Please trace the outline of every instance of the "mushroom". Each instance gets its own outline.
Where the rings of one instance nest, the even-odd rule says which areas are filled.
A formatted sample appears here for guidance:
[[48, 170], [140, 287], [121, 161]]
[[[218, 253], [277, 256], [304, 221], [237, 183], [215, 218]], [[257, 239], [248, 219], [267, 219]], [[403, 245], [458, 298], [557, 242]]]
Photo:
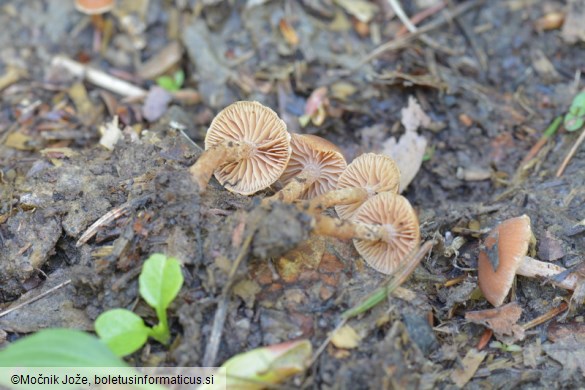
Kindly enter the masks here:
[[309, 210], [321, 209], [322, 210], [334, 206], [339, 216], [344, 219], [350, 219], [364, 201], [381, 192], [387, 192], [398, 193], [400, 181], [400, 171], [394, 160], [387, 156], [371, 153], [365, 153], [353, 160], [341, 174], [337, 183], [337, 189], [319, 196], [311, 200]]
[[392, 274], [399, 268], [405, 256], [418, 247], [420, 240], [420, 233], [418, 219], [415, 212], [407, 199], [400, 195], [389, 192], [382, 192], [365, 201], [354, 214], [352, 220], [338, 220], [330, 217], [319, 215], [315, 217], [316, 221], [314, 233], [341, 238], [353, 238], [355, 247], [367, 263], [373, 268], [380, 272], [387, 274]]
[[[104, 21], [102, 15], [112, 10], [115, 4], [115, 0], [75, 0], [75, 7], [78, 11], [91, 17], [91, 22], [95, 29], [94, 32], [94, 38], [98, 38], [104, 27]], [[98, 39], [93, 42], [99, 42], [99, 39]]]
[[556, 286], [574, 291], [579, 279], [576, 274], [571, 274], [562, 280], [549, 279], [565, 271], [565, 268], [526, 256], [530, 246], [535, 240], [531, 230], [530, 219], [526, 214], [521, 216], [509, 219], [502, 222], [491, 231], [484, 241], [484, 250], [480, 251], [478, 262], [478, 281], [480, 289], [487, 300], [496, 307], [500, 306], [504, 301], [512, 285], [516, 274], [532, 278], [539, 277], [548, 279]]
[[347, 166], [345, 159], [337, 146], [322, 138], [314, 135], [300, 134], [291, 134], [291, 146], [292, 152], [289, 163], [280, 180], [285, 184], [284, 188], [272, 196], [266, 199], [267, 202], [278, 200], [285, 202], [291, 202], [297, 199], [309, 199], [322, 194], [335, 188], [338, 178]]
[[290, 137], [285, 124], [274, 111], [257, 102], [247, 101], [240, 101], [232, 104], [218, 113], [211, 123], [205, 138], [205, 150], [194, 165], [189, 169], [194, 181], [198, 183], [200, 192], [204, 191], [213, 172], [217, 179], [227, 190], [244, 195], [250, 195], [273, 184], [285, 170], [291, 154]]

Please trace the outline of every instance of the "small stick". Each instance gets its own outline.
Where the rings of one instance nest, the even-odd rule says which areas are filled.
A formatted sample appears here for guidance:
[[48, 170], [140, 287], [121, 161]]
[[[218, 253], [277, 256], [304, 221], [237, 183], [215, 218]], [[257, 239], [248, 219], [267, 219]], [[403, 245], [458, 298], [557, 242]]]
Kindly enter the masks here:
[[71, 279], [69, 279], [38, 295], [19, 304], [0, 313], [0, 318], [24, 306], [32, 303], [46, 296], [71, 283]]
[[63, 56], [55, 56], [52, 61], [52, 65], [65, 68], [68, 71], [77, 77], [83, 77], [89, 82], [97, 86], [126, 97], [140, 97], [145, 96], [147, 92], [143, 89], [106, 73], [100, 70], [87, 66]]
[[444, 287], [450, 287], [462, 282], [463, 281], [467, 278], [467, 275], [463, 274], [458, 277], [448, 280], [444, 283]]
[[536, 155], [542, 148], [546, 143], [556, 132], [560, 127], [562, 123], [562, 116], [558, 116], [549, 126], [538, 141], [529, 151], [520, 164], [520, 167], [522, 167], [536, 156]]
[[[446, 5], [446, 1], [441, 1], [436, 4], [425, 9], [417, 13], [410, 18], [411, 21], [414, 25], [418, 24], [427, 18], [433, 15], [443, 9]], [[407, 26], [402, 26], [397, 32], [396, 36], [402, 36], [408, 32]]]
[[568, 305], [566, 302], [562, 302], [560, 305], [552, 309], [546, 313], [522, 325], [523, 330], [527, 330], [537, 326], [551, 319], [568, 309]]
[[560, 177], [563, 173], [568, 164], [572, 158], [583, 141], [585, 141], [585, 129], [581, 131], [581, 133], [579, 137], [567, 155], [556, 173], [556, 177]]

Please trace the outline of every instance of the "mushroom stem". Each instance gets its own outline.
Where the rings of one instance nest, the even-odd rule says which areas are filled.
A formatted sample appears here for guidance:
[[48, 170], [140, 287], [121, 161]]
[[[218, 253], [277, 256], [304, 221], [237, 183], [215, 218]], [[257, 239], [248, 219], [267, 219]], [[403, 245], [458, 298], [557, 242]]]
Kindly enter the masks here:
[[230, 140], [226, 140], [204, 151], [196, 162], [189, 169], [193, 180], [198, 184], [200, 193], [204, 192], [213, 173], [220, 165], [239, 161], [249, 154], [252, 146], [245, 142], [239, 142]]
[[290, 203], [298, 199], [304, 192], [308, 188], [318, 179], [312, 173], [307, 170], [303, 170], [301, 173], [296, 176], [287, 184], [279, 191], [273, 195], [264, 199], [263, 204], [269, 204], [275, 201], [281, 201], [285, 203]]
[[561, 273], [567, 271], [567, 269], [563, 267], [554, 264], [541, 261], [535, 259], [527, 256], [525, 256], [521, 264], [517, 270], [516, 274], [532, 278], [542, 278], [547, 280], [556, 286], [569, 290], [575, 290], [576, 286], [580, 279], [575, 273], [571, 273], [561, 280], [554, 279]]
[[316, 197], [309, 201], [303, 203], [303, 206], [307, 209], [310, 214], [318, 211], [322, 211], [330, 207], [338, 205], [346, 205], [357, 202], [363, 202], [368, 199], [369, 194], [367, 190], [363, 188], [353, 187], [346, 188], [331, 191]]
[[344, 219], [338, 219], [323, 215], [315, 215], [315, 224], [313, 232], [317, 234], [344, 239], [355, 239], [371, 241], [380, 241], [389, 242], [390, 239], [388, 230], [382, 225], [375, 225], [352, 221]]

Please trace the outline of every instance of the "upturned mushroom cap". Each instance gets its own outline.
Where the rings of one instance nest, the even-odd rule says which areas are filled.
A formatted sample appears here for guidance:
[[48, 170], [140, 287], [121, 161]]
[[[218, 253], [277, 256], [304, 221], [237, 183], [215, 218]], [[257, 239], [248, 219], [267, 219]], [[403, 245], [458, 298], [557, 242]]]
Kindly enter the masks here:
[[[387, 192], [398, 193], [400, 182], [400, 172], [398, 167], [392, 158], [384, 155], [372, 153], [365, 153], [353, 160], [347, 167], [345, 171], [341, 174], [337, 183], [337, 189], [349, 188], [353, 187], [366, 189], [370, 198], [375, 195], [382, 192]], [[362, 202], [357, 202], [347, 205], [339, 205], [334, 207], [340, 218], [350, 219], [355, 212], [360, 206]]]
[[114, 8], [115, 0], [75, 0], [75, 7], [78, 11], [88, 15], [97, 15], [105, 13], [110, 11]]
[[[530, 219], [526, 214], [522, 216], [506, 220], [502, 222], [491, 231], [485, 239], [484, 244], [490, 254], [480, 250], [478, 262], [478, 280], [480, 289], [487, 300], [496, 307], [500, 306], [504, 301], [512, 285], [516, 272], [528, 251], [529, 245], [533, 237], [530, 224]], [[490, 256], [497, 256], [499, 263], [495, 272], [490, 260]]]
[[414, 210], [406, 198], [390, 192], [383, 192], [369, 199], [355, 212], [353, 220], [359, 222], [380, 225], [387, 229], [387, 240], [381, 241], [354, 240], [354, 244], [358, 252], [371, 267], [385, 274], [393, 274], [401, 265], [406, 256], [420, 244], [420, 233], [418, 219]]
[[207, 132], [205, 140], [205, 150], [225, 141], [232, 141], [244, 143], [250, 145], [250, 151], [247, 156], [237, 161], [222, 164], [215, 170], [214, 174], [218, 181], [228, 190], [244, 195], [250, 195], [273, 184], [282, 174], [288, 163], [291, 154], [290, 137], [285, 124], [274, 111], [257, 102], [249, 101], [240, 101], [232, 104], [221, 111], [213, 120]]
[[346, 168], [347, 164], [339, 148], [332, 143], [318, 136], [305, 134], [292, 134], [291, 143], [292, 152], [289, 163], [281, 178], [281, 180], [285, 185], [304, 170], [318, 178], [308, 188], [303, 194], [300, 199], [309, 199], [322, 194], [335, 188], [338, 179], [341, 174]]

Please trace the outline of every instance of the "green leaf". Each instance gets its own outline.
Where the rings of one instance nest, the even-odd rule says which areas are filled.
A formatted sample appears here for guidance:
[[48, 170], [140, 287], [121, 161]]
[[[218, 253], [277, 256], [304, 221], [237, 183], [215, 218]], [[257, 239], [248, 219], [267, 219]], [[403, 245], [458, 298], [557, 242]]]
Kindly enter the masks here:
[[567, 131], [575, 131], [581, 128], [585, 122], [585, 92], [580, 92], [582, 93], [577, 94], [573, 100], [568, 112], [565, 116], [563, 124]]
[[22, 338], [0, 351], [0, 367], [123, 367], [127, 364], [114, 354], [106, 345], [97, 338], [85, 332], [74, 330], [57, 328], [40, 331], [30, 336]]
[[156, 81], [157, 84], [164, 89], [170, 92], [176, 91], [180, 88], [176, 85], [175, 79], [169, 76], [165, 75], [157, 78]]
[[95, 322], [95, 330], [98, 335], [117, 356], [126, 356], [138, 350], [146, 343], [150, 330], [139, 316], [130, 311], [123, 309], [114, 309], [105, 312], [98, 316]]
[[162, 254], [152, 254], [145, 262], [139, 278], [139, 291], [144, 300], [159, 313], [159, 311], [164, 311], [174, 299], [182, 287], [183, 279], [180, 262], [174, 258], [168, 258]]
[[177, 88], [178, 89], [179, 89], [183, 86], [185, 78], [185, 74], [184, 74], [183, 70], [178, 70], [174, 75], [174, 83]]

